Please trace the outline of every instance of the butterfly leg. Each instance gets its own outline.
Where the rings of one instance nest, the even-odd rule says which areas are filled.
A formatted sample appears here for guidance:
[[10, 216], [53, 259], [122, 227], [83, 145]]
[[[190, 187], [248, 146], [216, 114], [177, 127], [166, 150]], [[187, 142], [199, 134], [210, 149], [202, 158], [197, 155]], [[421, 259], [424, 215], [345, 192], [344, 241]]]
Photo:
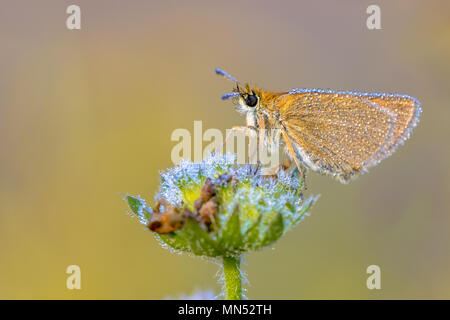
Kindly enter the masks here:
[[305, 171], [302, 167], [296, 155], [290, 139], [284, 129], [282, 129], [282, 134], [283, 136], [290, 155], [293, 159], [294, 160], [298, 170], [299, 170], [299, 172], [302, 177], [303, 181], [303, 185], [305, 189], [307, 188], [306, 183], [306, 178]]
[[251, 126], [235, 126], [231, 128], [227, 134], [224, 142], [219, 149], [219, 150], [223, 150], [223, 147], [228, 143], [230, 139], [236, 131], [243, 131], [243, 130], [247, 131], [247, 136], [249, 137], [248, 148], [248, 153], [249, 159], [255, 155], [256, 149], [255, 151], [254, 149], [252, 153], [252, 148], [250, 146], [252, 137], [255, 137], [257, 130], [255, 127]]
[[244, 126], [235, 126], [230, 129], [231, 130], [226, 130], [228, 131], [224, 141], [219, 148], [215, 149], [218, 150], [220, 152], [222, 152], [224, 147], [228, 142], [232, 136], [235, 131], [245, 130], [248, 127]]

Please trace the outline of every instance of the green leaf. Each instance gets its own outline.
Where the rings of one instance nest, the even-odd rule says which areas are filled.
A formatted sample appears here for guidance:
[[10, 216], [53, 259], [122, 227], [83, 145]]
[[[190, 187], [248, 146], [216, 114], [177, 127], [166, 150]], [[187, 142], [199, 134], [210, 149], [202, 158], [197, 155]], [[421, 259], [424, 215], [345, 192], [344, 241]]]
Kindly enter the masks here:
[[218, 249], [216, 243], [202, 227], [198, 224], [199, 223], [190, 217], [183, 228], [179, 232], [185, 236], [187, 243], [189, 243], [190, 251], [196, 255], [214, 257], [222, 254]]
[[266, 246], [274, 242], [283, 234], [284, 228], [284, 224], [282, 215], [278, 212], [275, 217], [271, 222], [267, 230], [264, 232], [262, 240], [260, 244], [261, 247]]
[[247, 230], [244, 236], [243, 242], [245, 246], [247, 249], [259, 247], [259, 240], [260, 228], [262, 220], [262, 215], [259, 215], [257, 219]]
[[228, 250], [234, 251], [238, 250], [242, 242], [242, 236], [240, 226], [240, 221], [238, 211], [236, 209], [226, 223], [224, 228], [223, 228], [219, 243], [219, 246], [225, 250], [230, 251]]
[[143, 203], [143, 199], [138, 198], [131, 196], [126, 196], [126, 200], [130, 209], [134, 212], [132, 213], [138, 214], [141, 208], [141, 207], [145, 206], [145, 203]]
[[298, 215], [293, 224], [294, 226], [298, 224], [304, 217], [312, 206], [317, 200], [319, 196], [311, 196], [308, 200], [303, 203], [301, 209], [297, 215]]
[[126, 200], [130, 209], [132, 210], [132, 212], [142, 220], [150, 221], [151, 217], [150, 213], [146, 210], [146, 203], [144, 199], [139, 198], [131, 196], [126, 196]]
[[176, 250], [185, 251], [190, 251], [189, 249], [189, 245], [187, 240], [184, 236], [183, 233], [177, 232], [171, 232], [173, 233], [165, 234], [160, 234], [154, 233], [157, 238], [164, 243]]

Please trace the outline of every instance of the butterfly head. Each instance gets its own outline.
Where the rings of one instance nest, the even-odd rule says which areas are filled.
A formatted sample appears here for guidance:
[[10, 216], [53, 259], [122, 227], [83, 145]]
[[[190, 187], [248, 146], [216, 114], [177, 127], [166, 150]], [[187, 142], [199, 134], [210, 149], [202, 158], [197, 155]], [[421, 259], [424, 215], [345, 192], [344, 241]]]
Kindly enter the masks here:
[[238, 82], [235, 78], [224, 71], [220, 69], [216, 69], [216, 73], [223, 76], [231, 81], [235, 82], [236, 86], [232, 92], [222, 95], [222, 99], [225, 100], [231, 99], [237, 106], [240, 111], [244, 112], [255, 111], [258, 107], [260, 103], [262, 94], [261, 90], [256, 87], [252, 87], [248, 84], [243, 85]]

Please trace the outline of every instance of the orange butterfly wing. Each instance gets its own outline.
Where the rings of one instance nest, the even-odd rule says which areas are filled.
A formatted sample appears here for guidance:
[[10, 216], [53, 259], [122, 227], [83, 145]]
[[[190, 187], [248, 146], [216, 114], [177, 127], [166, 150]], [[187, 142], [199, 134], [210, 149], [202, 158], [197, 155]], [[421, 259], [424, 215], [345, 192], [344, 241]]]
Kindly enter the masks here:
[[373, 94], [352, 92], [332, 91], [316, 89], [294, 89], [290, 93], [279, 96], [276, 101], [279, 106], [279, 120], [295, 147], [297, 156], [309, 169], [334, 176], [342, 182], [347, 182], [354, 176], [377, 164], [381, 160], [393, 153], [398, 145], [408, 138], [413, 127], [417, 124], [420, 111], [420, 103], [415, 99], [409, 96], [389, 94]]

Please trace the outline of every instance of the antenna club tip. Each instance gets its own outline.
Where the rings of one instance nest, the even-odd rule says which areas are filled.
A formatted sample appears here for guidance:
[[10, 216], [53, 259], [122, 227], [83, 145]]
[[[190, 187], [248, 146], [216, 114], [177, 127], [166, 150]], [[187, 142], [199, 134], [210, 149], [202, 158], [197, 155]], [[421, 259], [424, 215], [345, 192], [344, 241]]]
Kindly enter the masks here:
[[223, 70], [219, 68], [216, 68], [215, 70], [216, 74], [223, 76], [228, 79], [236, 83], [238, 83], [237, 79], [232, 76]]
[[233, 98], [240, 95], [240, 93], [238, 92], [230, 92], [232, 93], [227, 93], [222, 95], [221, 98], [223, 100], [227, 100], [231, 98]]

